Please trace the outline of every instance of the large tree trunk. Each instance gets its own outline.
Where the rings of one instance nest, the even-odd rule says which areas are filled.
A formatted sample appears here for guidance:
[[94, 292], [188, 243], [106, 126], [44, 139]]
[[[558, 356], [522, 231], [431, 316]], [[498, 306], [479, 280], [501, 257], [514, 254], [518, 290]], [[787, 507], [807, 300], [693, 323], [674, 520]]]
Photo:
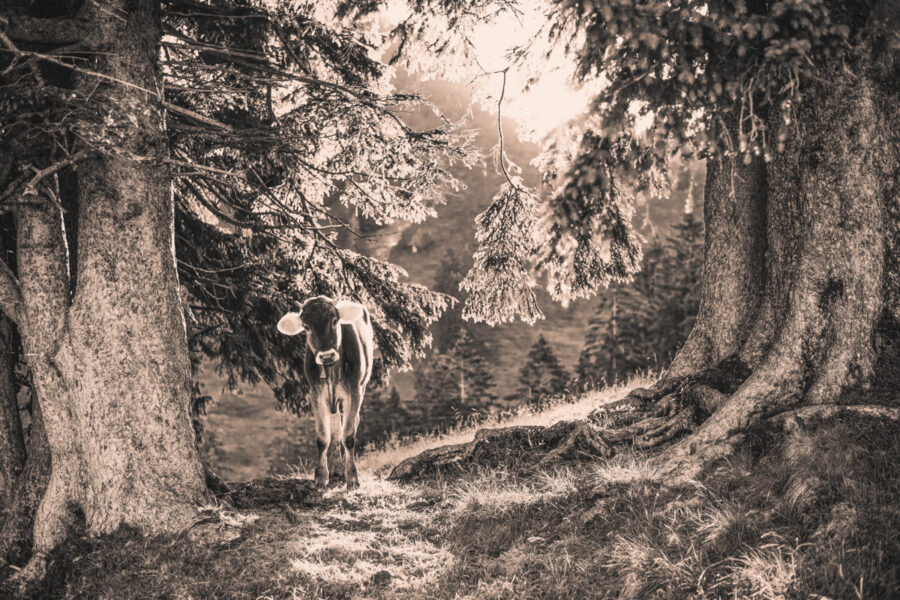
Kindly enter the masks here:
[[642, 408], [637, 417], [620, 414], [610, 422], [617, 426], [602, 436], [610, 443], [630, 442], [646, 448], [681, 437], [663, 456], [683, 476], [694, 476], [700, 467], [730, 451], [751, 425], [801, 406], [837, 403], [846, 389], [872, 381], [876, 364], [875, 337], [879, 319], [895, 319], [896, 259], [885, 256], [896, 244], [898, 153], [896, 111], [868, 79], [846, 75], [809, 83], [789, 135], [795, 139], [764, 170], [761, 160], [742, 168], [727, 160], [712, 161], [708, 170], [705, 213], [708, 234], [702, 303], [695, 328], [670, 369], [654, 390], [640, 390], [628, 399]]
[[116, 151], [78, 166], [77, 273], [70, 275], [63, 215], [51, 188], [17, 211], [17, 262], [23, 307], [18, 324], [41, 406], [52, 463], [49, 481], [34, 520], [34, 557], [23, 577], [40, 576], [45, 554], [64, 539], [75, 507], [83, 514], [88, 533], [103, 534], [128, 524], [149, 533], [173, 532], [190, 525], [206, 495], [204, 476], [189, 419], [190, 367], [174, 254], [174, 210], [156, 68], [160, 31], [156, 1], [123, 1], [90, 5], [86, 15], [93, 23], [91, 68], [109, 77], [103, 80], [84, 74], [76, 86], [109, 110], [97, 120], [112, 119], [116, 124], [106, 132], [116, 142]]
[[[722, 157], [707, 161], [704, 218], [706, 228], [704, 273], [700, 307], [695, 325], [688, 338], [668, 369], [667, 377], [670, 381], [698, 374], [738, 352], [743, 345], [760, 302], [760, 293], [765, 281], [766, 225], [766, 204], [767, 194], [765, 165], [761, 158], [755, 158], [747, 165], [738, 157]], [[728, 118], [729, 135], [736, 137], [735, 117]]]

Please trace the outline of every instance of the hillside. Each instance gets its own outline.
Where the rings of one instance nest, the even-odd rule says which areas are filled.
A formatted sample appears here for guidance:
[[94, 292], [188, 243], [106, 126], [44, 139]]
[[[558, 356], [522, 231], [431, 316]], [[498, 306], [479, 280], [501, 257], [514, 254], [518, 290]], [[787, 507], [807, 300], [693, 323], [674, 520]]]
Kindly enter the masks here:
[[[644, 598], [737, 598], [782, 599], [895, 598], [900, 591], [900, 539], [884, 533], [900, 530], [900, 444], [895, 423], [857, 418], [799, 424], [762, 444], [753, 439], [734, 459], [719, 464], [694, 482], [668, 483], [646, 454], [627, 453], [608, 459], [576, 455], [529, 463], [536, 450], [523, 447], [498, 460], [468, 464], [450, 472], [416, 476], [411, 484], [391, 481], [375, 475], [429, 444], [368, 457], [361, 488], [350, 493], [338, 485], [320, 496], [306, 476], [271, 478], [236, 484], [207, 509], [207, 518], [176, 538], [146, 538], [126, 530], [102, 539], [80, 538], [53, 557], [53, 575], [43, 597], [57, 598], [326, 599], [401, 598], [417, 599]], [[535, 432], [562, 416], [569, 418], [622, 396], [629, 387], [620, 387], [562, 406], [526, 418]], [[433, 446], [472, 439], [470, 430], [430, 441]]]

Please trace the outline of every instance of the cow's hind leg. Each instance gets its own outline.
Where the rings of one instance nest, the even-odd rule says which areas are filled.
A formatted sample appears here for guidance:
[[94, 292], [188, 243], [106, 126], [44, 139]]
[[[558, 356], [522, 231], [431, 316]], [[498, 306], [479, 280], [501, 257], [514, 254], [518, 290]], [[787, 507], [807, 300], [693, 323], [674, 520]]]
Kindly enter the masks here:
[[350, 401], [344, 411], [341, 438], [344, 460], [345, 477], [348, 489], [359, 487], [359, 482], [355, 458], [356, 437], [359, 421], [360, 411], [364, 392], [364, 388], [360, 387], [350, 391]]
[[329, 473], [327, 456], [331, 440], [331, 429], [330, 410], [328, 406], [328, 402], [327, 393], [323, 390], [318, 390], [315, 396], [313, 415], [315, 422], [315, 428], [317, 440], [318, 461], [315, 471], [315, 484], [316, 488], [322, 490], [328, 485], [329, 479]]

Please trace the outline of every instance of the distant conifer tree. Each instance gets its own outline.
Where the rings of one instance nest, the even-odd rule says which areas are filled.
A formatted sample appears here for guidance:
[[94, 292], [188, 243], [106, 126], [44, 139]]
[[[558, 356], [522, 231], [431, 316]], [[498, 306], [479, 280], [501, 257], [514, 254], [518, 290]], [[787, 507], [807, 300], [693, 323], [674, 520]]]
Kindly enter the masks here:
[[666, 241], [666, 263], [663, 268], [669, 276], [666, 298], [664, 304], [666, 308], [665, 323], [667, 335], [663, 340], [660, 350], [660, 356], [668, 363], [693, 328], [699, 308], [702, 280], [704, 236], [703, 222], [691, 212], [687, 212], [681, 220], [672, 226], [672, 230]]
[[631, 284], [613, 284], [601, 299], [589, 324], [583, 348], [576, 369], [579, 386], [584, 389], [612, 382], [642, 369], [666, 367], [691, 330], [699, 307], [703, 256], [703, 226], [691, 213], [686, 213], [667, 236], [650, 240], [645, 249], [641, 271]]
[[458, 422], [477, 419], [495, 407], [496, 396], [492, 390], [494, 383], [488, 364], [478, 345], [465, 328], [461, 328], [449, 350], [445, 353], [437, 352], [421, 364], [416, 374], [416, 389], [422, 412], [422, 424], [427, 429], [444, 429]]
[[533, 406], [540, 406], [549, 397], [563, 393], [567, 388], [569, 381], [569, 375], [560, 363], [552, 348], [541, 334], [530, 350], [526, 362], [520, 371], [520, 394]]
[[447, 309], [440, 319], [430, 327], [436, 348], [442, 352], [447, 352], [456, 341], [459, 330], [466, 326], [462, 316], [462, 303], [466, 294], [460, 290], [459, 285], [466, 272], [466, 268], [462, 263], [460, 254], [455, 249], [448, 249], [440, 262], [432, 290], [446, 294], [460, 300], [451, 307]]
[[360, 439], [363, 444], [371, 444], [378, 445], [389, 439], [392, 434], [402, 435], [406, 433], [411, 420], [409, 412], [403, 406], [397, 388], [392, 386], [390, 392], [385, 388], [372, 389], [368, 392], [364, 401], [362, 410], [363, 416], [360, 421]]

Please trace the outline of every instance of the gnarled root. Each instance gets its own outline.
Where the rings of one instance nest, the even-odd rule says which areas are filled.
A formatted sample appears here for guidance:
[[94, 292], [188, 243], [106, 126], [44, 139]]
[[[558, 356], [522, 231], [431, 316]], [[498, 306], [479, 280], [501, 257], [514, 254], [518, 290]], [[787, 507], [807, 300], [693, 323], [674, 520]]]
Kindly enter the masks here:
[[0, 584], [0, 590], [4, 597], [15, 598], [28, 598], [34, 596], [45, 579], [48, 571], [48, 556], [42, 552], [35, 552], [24, 568], [20, 570]]
[[787, 430], [794, 430], [814, 420], [820, 420], [840, 416], [864, 416], [885, 419], [900, 422], [900, 408], [878, 405], [830, 405], [811, 405], [776, 415], [767, 419], [770, 424], [780, 425]]
[[628, 443], [635, 448], [646, 449], [655, 447], [675, 439], [683, 434], [691, 432], [698, 421], [696, 408], [688, 404], [676, 409], [673, 401], [671, 414], [658, 416], [650, 416], [632, 425], [621, 430], [608, 433], [603, 436], [606, 441], [613, 444], [622, 443]]
[[719, 365], [706, 370], [703, 374], [684, 378], [664, 378], [650, 389], [637, 388], [622, 400], [599, 408], [591, 413], [587, 419], [602, 429], [601, 436], [607, 445], [626, 445], [641, 449], [650, 449], [670, 442], [690, 433], [725, 402], [730, 392], [746, 377], [746, 368], [735, 361], [725, 361]]
[[552, 450], [538, 463], [544, 465], [565, 460], [576, 460], [584, 458], [609, 457], [615, 453], [611, 445], [604, 440], [588, 422], [584, 421], [578, 423], [572, 431]]

